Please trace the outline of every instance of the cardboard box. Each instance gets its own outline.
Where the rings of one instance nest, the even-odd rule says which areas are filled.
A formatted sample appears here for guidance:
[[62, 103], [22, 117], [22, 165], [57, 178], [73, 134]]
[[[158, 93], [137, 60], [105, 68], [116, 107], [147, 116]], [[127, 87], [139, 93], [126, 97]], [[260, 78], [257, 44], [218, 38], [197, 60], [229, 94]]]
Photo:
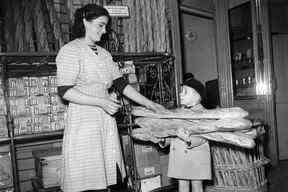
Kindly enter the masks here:
[[161, 176], [159, 175], [156, 176], [143, 179], [142, 178], [140, 182], [141, 184], [141, 192], [149, 192], [153, 190], [161, 187]]
[[60, 186], [61, 176], [62, 157], [62, 155], [55, 155], [53, 156], [49, 156], [40, 158], [41, 168], [41, 173], [43, 186], [44, 188], [48, 188], [53, 187]]
[[9, 152], [5, 153], [0, 153], [0, 189], [3, 188], [7, 188], [13, 186], [12, 177], [12, 172], [11, 161]]
[[153, 176], [157, 175], [161, 173], [160, 168], [160, 156], [158, 152], [156, 147], [152, 144], [148, 143], [136, 143], [134, 144], [135, 154], [136, 164], [139, 177], [142, 178]]
[[61, 177], [60, 174], [61, 173], [62, 161], [61, 148], [59, 147], [53, 147], [51, 148], [33, 151], [33, 156], [35, 160], [35, 165], [37, 178], [42, 179], [39, 181], [43, 186], [43, 188], [47, 188], [59, 186]]
[[134, 149], [131, 149], [130, 145], [129, 144], [129, 138], [126, 134], [121, 136], [122, 140], [122, 144], [124, 155], [126, 165], [130, 166], [134, 166], [132, 160], [132, 150], [134, 150], [135, 155], [136, 167], [139, 178], [145, 178], [157, 175], [161, 174], [160, 173], [160, 156], [155, 145], [149, 142], [138, 142], [133, 144]]

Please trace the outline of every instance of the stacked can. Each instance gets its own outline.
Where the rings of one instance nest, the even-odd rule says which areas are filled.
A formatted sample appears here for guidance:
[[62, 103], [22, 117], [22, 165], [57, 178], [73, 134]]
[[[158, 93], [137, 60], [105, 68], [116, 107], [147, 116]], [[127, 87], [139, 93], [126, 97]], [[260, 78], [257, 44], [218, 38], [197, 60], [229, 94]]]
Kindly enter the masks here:
[[63, 125], [66, 107], [62, 103], [57, 94], [56, 77], [54, 76], [45, 76], [43, 77], [31, 77], [13, 78], [9, 78], [9, 94], [10, 110], [14, 120], [14, 134], [19, 135], [46, 132], [62, 129], [64, 129], [64, 125]]
[[0, 110], [0, 139], [3, 138], [7, 137], [8, 135], [7, 131], [6, 116], [5, 118], [6, 110], [6, 105], [5, 103], [3, 90], [2, 86], [2, 82], [0, 80], [0, 107], [1, 105]]

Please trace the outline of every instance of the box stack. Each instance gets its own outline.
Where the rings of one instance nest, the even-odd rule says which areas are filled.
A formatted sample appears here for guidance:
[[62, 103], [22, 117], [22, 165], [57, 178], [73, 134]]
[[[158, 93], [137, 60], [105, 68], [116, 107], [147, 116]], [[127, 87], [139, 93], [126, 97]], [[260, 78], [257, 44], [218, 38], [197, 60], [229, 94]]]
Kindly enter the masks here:
[[[153, 189], [161, 187], [161, 174], [160, 155], [158, 151], [156, 146], [150, 143], [145, 142], [141, 142], [133, 143], [133, 149], [129, 144], [128, 139], [129, 141], [129, 136], [127, 135], [122, 135], [122, 140], [124, 156], [125, 162], [127, 166], [127, 171], [134, 168], [138, 179], [141, 184], [141, 191], [144, 192], [153, 190]], [[132, 154], [135, 154], [135, 162], [133, 162], [133, 159]], [[135, 151], [130, 151], [133, 150]]]
[[62, 103], [57, 95], [56, 76], [45, 76], [43, 77], [32, 77], [10, 78], [8, 79], [9, 89], [8, 88], [9, 97], [10, 111], [12, 115], [14, 122], [14, 134], [17, 135], [28, 134], [32, 134], [42, 132], [52, 131], [64, 129], [64, 125], [65, 107]]
[[62, 159], [61, 150], [60, 148], [53, 148], [49, 149], [36, 151], [33, 151], [33, 155], [35, 159], [36, 174], [38, 179], [40, 179], [41, 187], [45, 188], [49, 188], [56, 187], [60, 186], [61, 176]]
[[150, 191], [154, 189], [162, 187], [161, 186], [161, 174], [160, 157], [159, 152], [158, 152], [156, 147], [153, 145], [149, 143], [135, 143], [134, 147], [135, 151], [135, 155], [137, 168], [138, 175], [140, 179], [141, 183], [141, 191], [143, 192]]
[[8, 135], [7, 131], [6, 116], [5, 118], [6, 110], [6, 106], [4, 98], [4, 94], [2, 86], [2, 82], [0, 78], [0, 107], [1, 105], [0, 110], [0, 139], [2, 138], [6, 138]]
[[12, 173], [11, 162], [10, 153], [8, 152], [0, 152], [0, 191], [7, 189], [13, 185], [12, 178]]
[[161, 174], [160, 169], [160, 156], [155, 146], [148, 144], [136, 143], [134, 146], [135, 150], [135, 154], [137, 167], [138, 174], [140, 178], [145, 178]]

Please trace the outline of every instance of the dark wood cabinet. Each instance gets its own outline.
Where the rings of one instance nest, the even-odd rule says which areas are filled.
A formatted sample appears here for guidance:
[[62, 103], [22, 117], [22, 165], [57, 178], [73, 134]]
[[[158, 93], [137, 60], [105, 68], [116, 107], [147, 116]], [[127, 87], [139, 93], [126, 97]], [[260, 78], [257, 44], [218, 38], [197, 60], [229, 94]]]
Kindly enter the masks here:
[[221, 1], [215, 1], [215, 9], [216, 29], [219, 82], [219, 86], [221, 106], [238, 106], [243, 108], [249, 112], [251, 118], [257, 118], [262, 120], [266, 127], [266, 133], [267, 137], [266, 146], [266, 152], [273, 164], [276, 164], [278, 156], [276, 127], [275, 118], [275, 110], [273, 72], [271, 58], [271, 41], [269, 25], [268, 8], [268, 0], [225, 0]]
[[234, 98], [256, 97], [256, 91], [255, 68], [255, 63], [253, 46], [253, 42], [252, 11], [251, 2], [247, 2], [232, 8], [228, 10], [229, 28], [230, 43], [231, 57], [232, 79]]

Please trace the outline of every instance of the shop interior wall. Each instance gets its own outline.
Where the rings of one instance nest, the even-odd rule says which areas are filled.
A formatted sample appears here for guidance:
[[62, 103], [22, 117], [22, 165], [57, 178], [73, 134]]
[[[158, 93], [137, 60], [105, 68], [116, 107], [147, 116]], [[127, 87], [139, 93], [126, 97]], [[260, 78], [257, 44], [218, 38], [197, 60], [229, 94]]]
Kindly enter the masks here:
[[204, 11], [209, 12], [214, 12], [215, 8], [213, 0], [180, 0], [180, 5], [181, 5], [193, 8]]
[[183, 72], [190, 72], [194, 74], [196, 79], [200, 80], [203, 84], [204, 83], [209, 80], [215, 79], [218, 77], [216, 56], [215, 43], [215, 37], [214, 20], [201, 17], [185, 13], [181, 13], [182, 22], [182, 26], [183, 58]]
[[[215, 79], [218, 77], [216, 56], [215, 41], [215, 26], [214, 19], [205, 17], [195, 14], [181, 11], [181, 28], [183, 67], [183, 73], [190, 72], [194, 74], [197, 79], [204, 83], [209, 80]], [[209, 15], [213, 15], [215, 11], [215, 8], [213, 0], [180, 0], [180, 6], [183, 6], [189, 10], [190, 9], [205, 13]]]
[[287, 73], [288, 69], [287, 61], [288, 59], [287, 55], [288, 49], [288, 1], [271, 1], [270, 8], [270, 21], [272, 41], [273, 57], [274, 73], [275, 89], [275, 100], [276, 110], [277, 132], [278, 138], [279, 156], [279, 160], [288, 159], [288, 152], [287, 148], [288, 146], [288, 131], [287, 127], [288, 121], [287, 117], [288, 109], [288, 89], [287, 85], [288, 77]]

